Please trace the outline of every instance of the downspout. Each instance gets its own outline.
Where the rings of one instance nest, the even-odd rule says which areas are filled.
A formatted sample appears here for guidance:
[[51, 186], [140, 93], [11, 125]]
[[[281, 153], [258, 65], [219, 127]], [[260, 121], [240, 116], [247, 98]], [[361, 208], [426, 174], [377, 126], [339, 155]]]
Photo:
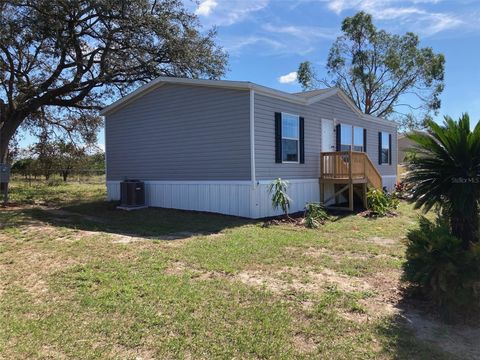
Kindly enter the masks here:
[[251, 172], [251, 179], [253, 188], [255, 189], [257, 185], [256, 179], [256, 175], [255, 170], [256, 172], [255, 161], [255, 132], [254, 125], [255, 127], [254, 116], [254, 110], [255, 104], [254, 99], [255, 95], [255, 91], [251, 88], [250, 91], [250, 138]]

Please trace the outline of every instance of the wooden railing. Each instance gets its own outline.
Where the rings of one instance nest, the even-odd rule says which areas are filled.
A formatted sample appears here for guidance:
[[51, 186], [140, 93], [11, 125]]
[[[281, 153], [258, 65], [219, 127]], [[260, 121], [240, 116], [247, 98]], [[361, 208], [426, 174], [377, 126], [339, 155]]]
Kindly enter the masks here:
[[339, 152], [322, 152], [320, 160], [321, 178], [326, 179], [351, 180], [366, 180], [373, 187], [381, 189], [382, 187], [382, 179], [380, 174], [366, 153], [362, 152], [346, 151], [341, 151]]

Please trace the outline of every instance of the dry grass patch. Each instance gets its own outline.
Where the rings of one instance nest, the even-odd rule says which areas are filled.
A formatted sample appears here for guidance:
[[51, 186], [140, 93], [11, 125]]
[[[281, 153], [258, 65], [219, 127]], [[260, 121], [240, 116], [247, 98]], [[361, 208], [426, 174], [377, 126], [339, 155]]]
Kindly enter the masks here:
[[400, 245], [400, 240], [390, 239], [392, 238], [387, 238], [375, 236], [367, 239], [367, 242], [369, 242], [377, 245], [388, 246]]
[[285, 267], [279, 270], [271, 271], [250, 270], [239, 272], [235, 277], [245, 284], [258, 287], [265, 288], [275, 293], [296, 292], [319, 292], [329, 286], [334, 285], [345, 291], [359, 291], [371, 289], [365, 281], [337, 273], [331, 269], [325, 268], [318, 270], [306, 268], [289, 267]]
[[293, 345], [295, 349], [298, 353], [303, 354], [313, 353], [317, 348], [317, 346], [315, 342], [310, 338], [306, 337], [306, 335], [301, 333], [297, 333], [299, 334], [295, 334], [292, 340]]

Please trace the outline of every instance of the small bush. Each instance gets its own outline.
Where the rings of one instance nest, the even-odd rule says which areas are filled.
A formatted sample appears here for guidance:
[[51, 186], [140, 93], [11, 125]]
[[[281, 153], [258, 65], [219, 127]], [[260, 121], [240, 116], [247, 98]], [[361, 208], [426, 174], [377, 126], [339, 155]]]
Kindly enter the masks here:
[[393, 213], [393, 211], [398, 207], [399, 201], [394, 195], [378, 189], [370, 189], [367, 193], [367, 207], [372, 215], [382, 217]]
[[404, 279], [416, 285], [438, 305], [449, 313], [453, 310], [460, 311], [461, 307], [478, 308], [480, 304], [480, 246], [476, 245], [467, 250], [462, 247], [462, 241], [451, 234], [447, 222], [440, 218], [435, 224], [424, 217], [421, 217], [419, 228], [408, 232], [407, 239], [406, 262], [404, 266]]
[[408, 192], [407, 185], [402, 181], [396, 183], [394, 188], [393, 195], [398, 199], [406, 199], [408, 196]]
[[323, 205], [319, 203], [307, 203], [305, 210], [305, 226], [309, 228], [318, 228], [322, 224], [328, 219], [328, 215]]
[[59, 179], [49, 179], [47, 182], [47, 186], [52, 187], [57, 187], [63, 184], [63, 181]]

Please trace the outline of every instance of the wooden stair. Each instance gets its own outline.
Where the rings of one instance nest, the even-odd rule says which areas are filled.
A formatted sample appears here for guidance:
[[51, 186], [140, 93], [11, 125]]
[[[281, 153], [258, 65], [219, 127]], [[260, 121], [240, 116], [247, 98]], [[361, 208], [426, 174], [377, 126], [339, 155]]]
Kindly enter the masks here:
[[[354, 184], [362, 184], [363, 193], [362, 198], [365, 208], [366, 206], [366, 194], [369, 187], [382, 189], [382, 177], [372, 162], [367, 153], [351, 151], [340, 151], [338, 152], [322, 152], [320, 158], [320, 181], [321, 203], [329, 203], [332, 199], [336, 199], [336, 204], [340, 194], [348, 192], [348, 207], [342, 207], [334, 206], [338, 209], [354, 211]], [[329, 198], [325, 200], [325, 183], [334, 184], [340, 184], [344, 185]]]

